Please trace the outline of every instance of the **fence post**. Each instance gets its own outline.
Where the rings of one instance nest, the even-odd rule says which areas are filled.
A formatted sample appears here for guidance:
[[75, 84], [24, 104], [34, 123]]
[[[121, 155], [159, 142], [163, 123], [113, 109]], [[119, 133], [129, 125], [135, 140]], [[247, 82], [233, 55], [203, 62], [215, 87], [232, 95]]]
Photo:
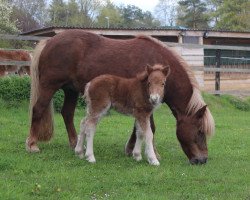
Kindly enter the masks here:
[[[216, 93], [218, 91], [220, 91], [220, 72], [217, 72], [216, 70], [215, 75], [215, 89]], [[221, 66], [221, 49], [216, 49], [216, 68], [220, 68]], [[219, 95], [218, 92], [217, 95]]]

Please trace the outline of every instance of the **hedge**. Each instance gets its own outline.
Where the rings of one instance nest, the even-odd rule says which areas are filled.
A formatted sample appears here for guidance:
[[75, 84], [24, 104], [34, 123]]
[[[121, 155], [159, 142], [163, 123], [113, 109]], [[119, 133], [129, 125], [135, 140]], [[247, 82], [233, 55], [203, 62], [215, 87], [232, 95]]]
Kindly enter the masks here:
[[[4, 77], [0, 78], [0, 98], [2, 99], [9, 105], [16, 107], [21, 103], [19, 102], [28, 101], [29, 101], [30, 97], [30, 78], [27, 76], [21, 77], [13, 75], [14, 76]], [[58, 90], [60, 91], [57, 91], [53, 98], [53, 102], [55, 110], [60, 113], [63, 104], [64, 98], [64, 94], [62, 90]], [[78, 101], [77, 107], [81, 107], [81, 108], [85, 106], [85, 104], [81, 97]]]

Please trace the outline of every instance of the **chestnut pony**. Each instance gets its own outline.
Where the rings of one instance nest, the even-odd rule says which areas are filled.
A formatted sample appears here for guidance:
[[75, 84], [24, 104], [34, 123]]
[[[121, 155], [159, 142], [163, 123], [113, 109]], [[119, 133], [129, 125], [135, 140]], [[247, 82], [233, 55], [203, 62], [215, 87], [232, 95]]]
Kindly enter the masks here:
[[[65, 95], [64, 104], [62, 110], [62, 114], [68, 134], [70, 145], [74, 148], [77, 142], [77, 136], [73, 122], [74, 112], [78, 98], [79, 92], [84, 93], [85, 86], [89, 81], [98, 76], [104, 74], [111, 74], [127, 78], [135, 76], [137, 73], [142, 72], [147, 64], [152, 65], [159, 63], [165, 66], [170, 65], [171, 73], [166, 81], [165, 92], [163, 101], [169, 106], [177, 120], [177, 129], [176, 133], [183, 150], [192, 164], [201, 164], [206, 163], [208, 155], [207, 142], [207, 138], [213, 134], [214, 130], [214, 120], [202, 97], [195, 78], [191, 70], [183, 59], [176, 53], [168, 47], [159, 41], [151, 37], [141, 35], [132, 39], [124, 40], [109, 39], [99, 35], [81, 30], [67, 30], [47, 40], [41, 41], [36, 48], [33, 57], [31, 69], [32, 84], [31, 89], [31, 125], [29, 135], [26, 141], [26, 149], [31, 152], [39, 152], [38, 141], [48, 141], [52, 137], [53, 127], [52, 105], [51, 100], [54, 94], [58, 89], [63, 88]], [[136, 127], [135, 125], [132, 134], [126, 145], [125, 150], [126, 154], [132, 155], [136, 139]], [[151, 126], [153, 133], [155, 130], [153, 116], [151, 116]]]
[[[0, 48], [0, 61], [29, 61], [31, 60], [31, 56], [27, 51], [21, 50], [1, 50]], [[28, 66], [23, 66], [7, 65], [4, 65], [0, 66], [0, 76], [3, 76], [9, 73], [15, 73], [21, 75], [21, 76], [26, 74], [30, 75], [30, 67]]]
[[153, 144], [153, 134], [150, 125], [150, 117], [156, 107], [160, 105], [164, 96], [164, 87], [166, 79], [170, 72], [169, 67], [164, 67], [160, 65], [154, 65], [153, 67], [147, 66], [147, 69], [142, 73], [133, 78], [127, 79], [112, 75], [102, 75], [95, 78], [86, 85], [84, 96], [86, 98], [87, 108], [87, 115], [84, 121], [82, 119], [80, 133], [78, 137], [78, 142], [75, 149], [76, 154], [83, 158], [83, 143], [86, 137], [87, 146], [85, 156], [89, 162], [96, 162], [93, 150], [93, 140], [97, 123], [106, 112], [112, 107], [119, 112], [126, 114], [132, 115], [135, 119], [137, 130], [136, 134], [137, 138], [133, 152], [133, 157], [138, 161], [142, 160], [141, 151], [141, 146], [144, 139], [145, 139], [145, 151], [149, 164], [154, 165], [159, 165], [159, 162], [154, 151]]

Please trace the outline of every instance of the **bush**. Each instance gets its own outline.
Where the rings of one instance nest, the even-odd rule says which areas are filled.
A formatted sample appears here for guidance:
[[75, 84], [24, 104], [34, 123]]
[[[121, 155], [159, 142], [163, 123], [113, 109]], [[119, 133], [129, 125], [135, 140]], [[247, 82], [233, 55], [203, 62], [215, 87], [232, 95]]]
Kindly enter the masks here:
[[231, 98], [233, 97], [229, 98], [229, 102], [236, 108], [243, 111], [250, 111], [250, 102], [247, 100], [243, 100], [235, 97]]
[[30, 78], [28, 77], [21, 77], [15, 76], [12, 76], [8, 77], [0, 78], [0, 98], [7, 102], [8, 104], [12, 104], [14, 105], [17, 103], [19, 103], [24, 100], [29, 100], [30, 94]]
[[[29, 101], [30, 97], [30, 78], [27, 76], [22, 77], [16, 76], [9, 76], [11, 77], [6, 77], [0, 78], [0, 98], [4, 100], [8, 106], [17, 107], [19, 106], [21, 102], [25, 101]], [[60, 112], [63, 105], [64, 98], [64, 94], [62, 90], [58, 90], [55, 94], [53, 98], [54, 108], [57, 112]], [[81, 97], [78, 101], [77, 107], [83, 107], [86, 105], [85, 104]]]

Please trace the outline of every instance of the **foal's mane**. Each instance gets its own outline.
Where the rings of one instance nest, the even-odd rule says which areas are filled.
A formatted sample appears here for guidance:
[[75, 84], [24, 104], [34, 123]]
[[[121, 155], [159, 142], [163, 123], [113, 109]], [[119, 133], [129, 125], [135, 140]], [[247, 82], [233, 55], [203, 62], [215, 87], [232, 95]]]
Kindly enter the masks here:
[[[186, 115], [193, 115], [201, 108], [205, 105], [206, 105], [201, 94], [198, 83], [191, 69], [188, 65], [186, 61], [175, 51], [171, 49], [166, 45], [160, 41], [152, 37], [143, 35], [138, 35], [137, 38], [139, 39], [143, 39], [151, 41], [156, 44], [157, 44], [165, 49], [168, 53], [170, 56], [175, 58], [180, 67], [182, 67], [187, 74], [193, 89], [193, 92], [188, 104], [186, 108]], [[209, 109], [210, 108], [207, 108], [202, 120], [201, 131], [203, 131], [207, 136], [211, 136], [214, 134], [215, 128], [214, 120]]]

